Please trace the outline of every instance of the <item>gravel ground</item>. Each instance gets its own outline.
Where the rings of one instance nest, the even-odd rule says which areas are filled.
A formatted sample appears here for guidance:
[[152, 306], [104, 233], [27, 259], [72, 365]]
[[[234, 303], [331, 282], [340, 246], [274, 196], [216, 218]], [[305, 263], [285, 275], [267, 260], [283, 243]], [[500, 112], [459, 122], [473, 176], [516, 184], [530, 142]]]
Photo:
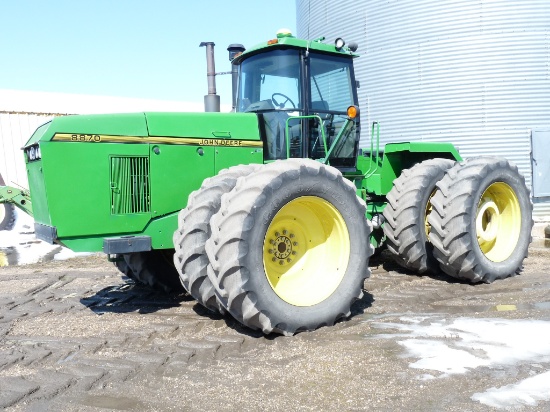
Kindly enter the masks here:
[[[21, 266], [0, 267], [0, 407], [10, 411], [87, 411], [118, 410], [193, 411], [276, 410], [479, 411], [497, 410], [475, 398], [492, 388], [503, 388], [550, 371], [550, 351], [532, 354], [526, 349], [503, 345], [506, 354], [519, 353], [514, 359], [495, 360], [484, 346], [464, 344], [468, 335], [456, 325], [465, 321], [491, 325], [531, 325], [534, 320], [544, 321], [535, 325], [542, 338], [550, 316], [550, 250], [540, 242], [531, 248], [522, 275], [493, 283], [472, 286], [444, 276], [416, 276], [397, 267], [386, 254], [371, 260], [372, 277], [365, 282], [365, 296], [353, 306], [351, 318], [334, 326], [290, 337], [265, 336], [242, 327], [230, 318], [210, 314], [187, 296], [158, 294], [125, 278], [100, 255]], [[430, 359], [411, 350], [414, 344], [431, 345], [434, 360], [443, 346], [478, 359], [479, 366], [469, 366], [459, 372], [416, 361]], [[503, 410], [550, 411], [550, 395], [546, 396], [542, 394], [504, 403]], [[440, 325], [447, 332], [429, 332], [434, 324]], [[452, 353], [442, 360], [448, 362]]]

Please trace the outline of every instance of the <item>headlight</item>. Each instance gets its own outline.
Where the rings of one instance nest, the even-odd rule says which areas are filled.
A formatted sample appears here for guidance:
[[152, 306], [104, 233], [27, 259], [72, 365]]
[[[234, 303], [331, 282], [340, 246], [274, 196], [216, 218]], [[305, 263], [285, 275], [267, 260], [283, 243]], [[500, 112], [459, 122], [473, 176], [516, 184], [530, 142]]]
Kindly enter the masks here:
[[337, 38], [335, 41], [335, 47], [337, 50], [341, 50], [345, 45], [345, 41], [341, 38]]
[[28, 160], [28, 162], [36, 161], [41, 159], [41, 153], [38, 144], [35, 144], [24, 149]]

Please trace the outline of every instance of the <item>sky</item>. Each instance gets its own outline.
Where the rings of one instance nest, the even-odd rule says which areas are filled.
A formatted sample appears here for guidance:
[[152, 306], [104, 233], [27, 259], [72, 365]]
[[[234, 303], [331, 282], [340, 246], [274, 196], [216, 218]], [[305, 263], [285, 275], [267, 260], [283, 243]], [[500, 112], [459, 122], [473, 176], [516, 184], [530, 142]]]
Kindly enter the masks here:
[[[245, 0], [225, 1], [220, 0], [198, 1], [168, 0], [147, 1], [113, 0], [76, 1], [50, 0], [0, 0], [0, 89], [55, 92], [197, 102], [202, 103], [207, 90], [205, 48], [198, 47], [201, 42], [215, 42], [216, 72], [225, 72], [231, 70], [228, 58], [227, 45], [241, 42], [246, 48], [275, 37], [277, 30], [285, 27], [296, 33], [296, 0], [282, 0], [271, 2]], [[220, 75], [215, 77], [222, 104], [231, 104], [231, 75]]]

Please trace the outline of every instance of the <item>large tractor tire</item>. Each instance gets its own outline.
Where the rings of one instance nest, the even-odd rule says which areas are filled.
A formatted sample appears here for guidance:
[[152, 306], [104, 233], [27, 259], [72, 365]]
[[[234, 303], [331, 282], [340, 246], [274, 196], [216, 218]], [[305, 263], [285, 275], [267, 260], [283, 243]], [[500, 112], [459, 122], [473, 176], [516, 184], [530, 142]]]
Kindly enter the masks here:
[[532, 216], [532, 205], [524, 179], [515, 165], [502, 158], [480, 158], [469, 159], [454, 166], [437, 185], [437, 190], [431, 201], [433, 210], [428, 219], [431, 226], [430, 240], [434, 246], [434, 253], [443, 271], [453, 277], [474, 282], [489, 282], [517, 274], [521, 270], [523, 261], [527, 256], [533, 223]]
[[[15, 212], [13, 204], [2, 203], [0, 206], [0, 230], [9, 230], [13, 229], [15, 222]], [[0, 174], [0, 186], [4, 186], [5, 182]]]
[[399, 177], [394, 181], [392, 190], [387, 194], [387, 205], [384, 211], [384, 230], [388, 250], [394, 255], [396, 262], [405, 268], [421, 274], [427, 272], [439, 272], [439, 264], [433, 254], [433, 247], [429, 241], [430, 227], [428, 223], [428, 217], [432, 209], [430, 201], [435, 192], [437, 182], [442, 179], [446, 171], [456, 163], [451, 160], [438, 158], [425, 161], [403, 171]]
[[204, 181], [200, 189], [193, 192], [189, 195], [187, 207], [180, 212], [178, 220], [178, 228], [174, 234], [174, 244], [175, 248], [174, 263], [184, 287], [200, 304], [213, 311], [224, 313], [223, 307], [218, 303], [213, 286], [207, 275], [207, 268], [209, 261], [205, 251], [205, 244], [211, 234], [210, 221], [213, 215], [218, 212], [221, 202], [221, 196], [234, 188], [238, 178], [242, 176], [246, 176], [259, 169], [262, 165], [242, 165], [223, 170], [217, 175]]
[[122, 254], [119, 254], [115, 255], [114, 265], [122, 274], [131, 279], [135, 281], [138, 281], [135, 277], [126, 260]]
[[366, 204], [356, 196], [355, 186], [343, 177], [338, 170], [309, 159], [288, 159], [265, 165], [261, 170], [239, 180], [234, 190], [222, 196], [221, 210], [213, 216], [211, 223], [212, 234], [205, 246], [210, 262], [208, 274], [219, 300], [227, 311], [243, 324], [253, 329], [290, 335], [300, 331], [312, 330], [335, 322], [350, 315], [350, 307], [356, 299], [361, 298], [364, 281], [370, 274], [367, 261], [374, 250], [369, 242], [370, 226], [365, 217]]
[[154, 289], [169, 293], [176, 293], [183, 292], [184, 288], [181, 284], [177, 270], [174, 266], [172, 257], [173, 253], [171, 250], [153, 250], [146, 252], [141, 252], [122, 255], [125, 263], [121, 262], [115, 263], [118, 269], [127, 276], [137, 281]]

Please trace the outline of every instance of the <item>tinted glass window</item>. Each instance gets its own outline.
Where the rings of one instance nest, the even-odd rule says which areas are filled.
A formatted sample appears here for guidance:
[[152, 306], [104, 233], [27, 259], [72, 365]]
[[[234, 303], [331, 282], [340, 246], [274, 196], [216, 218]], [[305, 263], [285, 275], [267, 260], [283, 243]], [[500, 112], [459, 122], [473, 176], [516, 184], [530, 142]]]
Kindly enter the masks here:
[[237, 111], [243, 112], [258, 111], [277, 109], [291, 110], [303, 107], [300, 98], [300, 65], [299, 52], [295, 50], [274, 50], [267, 53], [259, 54], [246, 59], [241, 65], [241, 72]]
[[310, 77], [311, 105], [313, 110], [326, 111], [332, 111], [345, 113], [348, 107], [353, 104], [353, 97], [351, 79], [351, 59], [322, 55], [316, 55], [312, 53], [310, 56]]

